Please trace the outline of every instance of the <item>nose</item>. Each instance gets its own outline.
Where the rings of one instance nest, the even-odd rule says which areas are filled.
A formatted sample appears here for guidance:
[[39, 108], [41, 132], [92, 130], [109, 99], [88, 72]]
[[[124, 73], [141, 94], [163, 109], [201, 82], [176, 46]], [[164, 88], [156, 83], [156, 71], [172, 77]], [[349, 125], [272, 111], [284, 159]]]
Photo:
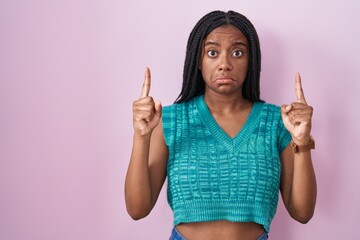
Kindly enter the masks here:
[[230, 71], [232, 68], [232, 66], [228, 56], [226, 55], [222, 56], [219, 60], [220, 60], [218, 70], [223, 71]]

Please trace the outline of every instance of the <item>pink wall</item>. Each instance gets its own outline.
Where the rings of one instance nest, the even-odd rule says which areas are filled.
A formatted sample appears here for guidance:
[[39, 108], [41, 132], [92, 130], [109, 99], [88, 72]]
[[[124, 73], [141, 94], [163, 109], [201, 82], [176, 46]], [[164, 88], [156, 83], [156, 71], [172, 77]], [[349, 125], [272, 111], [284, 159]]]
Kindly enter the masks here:
[[142, 239], [167, 239], [172, 225], [172, 216], [163, 193], [149, 218], [136, 222], [131, 220], [125, 210], [123, 190], [124, 180], [132, 143], [132, 101], [139, 96], [145, 67], [150, 65], [153, 75], [152, 95], [166, 105], [171, 103], [179, 92], [186, 41], [191, 28], [202, 15], [215, 9], [240, 11], [250, 18], [258, 30], [261, 40], [263, 53], [262, 96], [265, 100], [278, 104], [294, 101], [294, 73], [299, 70], [302, 74], [305, 93], [308, 101], [315, 109], [313, 134], [318, 145], [313, 154], [318, 181], [318, 203], [314, 219], [305, 226], [291, 220], [280, 203], [279, 211], [272, 225], [271, 239], [356, 239], [360, 213], [359, 108], [359, 104], [360, 1], [318, 1], [306, 0], [289, 3], [285, 1], [177, 1], [99, 1], [71, 0], [66, 1], [16, 0], [1, 0], [0, 5], [0, 240], [43, 240], [83, 239], [89, 240]]

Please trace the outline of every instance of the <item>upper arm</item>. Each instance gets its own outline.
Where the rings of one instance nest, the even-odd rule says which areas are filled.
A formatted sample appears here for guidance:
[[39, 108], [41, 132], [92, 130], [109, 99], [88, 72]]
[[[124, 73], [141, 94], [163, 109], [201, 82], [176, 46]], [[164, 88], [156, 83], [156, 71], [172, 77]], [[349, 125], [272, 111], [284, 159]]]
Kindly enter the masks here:
[[163, 130], [162, 125], [162, 120], [160, 120], [159, 124], [153, 131], [150, 142], [149, 161], [149, 171], [151, 190], [152, 199], [152, 203], [154, 206], [156, 202], [161, 190], [165, 180], [167, 172], [168, 149], [165, 142]]
[[281, 195], [285, 206], [287, 210], [289, 210], [290, 198], [290, 197], [292, 186], [294, 171], [294, 155], [292, 151], [291, 145], [290, 144], [280, 153], [281, 166], [280, 189]]

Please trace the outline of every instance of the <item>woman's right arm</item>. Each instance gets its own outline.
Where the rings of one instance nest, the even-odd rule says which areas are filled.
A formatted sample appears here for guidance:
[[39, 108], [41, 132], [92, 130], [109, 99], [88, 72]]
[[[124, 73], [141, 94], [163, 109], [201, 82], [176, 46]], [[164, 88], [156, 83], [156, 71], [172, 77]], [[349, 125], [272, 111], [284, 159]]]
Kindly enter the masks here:
[[125, 200], [128, 213], [135, 220], [140, 219], [146, 216], [150, 213], [156, 202], [166, 177], [166, 172], [168, 153], [163, 134], [161, 119], [162, 108], [160, 102], [155, 103], [152, 97], [149, 96], [151, 76], [148, 67], [146, 70], [144, 83], [141, 95], [139, 99], [133, 103], [133, 123], [134, 127], [133, 146], [130, 160], [125, 182]]

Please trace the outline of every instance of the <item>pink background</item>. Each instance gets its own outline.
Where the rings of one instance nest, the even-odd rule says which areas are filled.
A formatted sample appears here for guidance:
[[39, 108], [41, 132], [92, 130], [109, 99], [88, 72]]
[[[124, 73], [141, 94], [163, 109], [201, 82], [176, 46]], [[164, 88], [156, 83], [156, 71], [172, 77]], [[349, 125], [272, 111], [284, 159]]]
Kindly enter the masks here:
[[302, 225], [290, 219], [281, 202], [270, 233], [271, 239], [353, 239], [357, 237], [360, 211], [359, 111], [360, 79], [359, 68], [360, 46], [360, 1], [305, 0], [294, 3], [279, 0], [265, 1], [160, 1], [63, 0], [0, 0], [0, 240], [63, 240], [167, 239], [172, 226], [172, 214], [167, 205], [165, 191], [163, 191], [153, 212], [145, 219], [135, 222], [127, 214], [124, 202], [124, 180], [132, 144], [132, 101], [139, 97], [145, 66], [151, 67], [153, 78], [151, 94], [165, 105], [172, 103], [180, 90], [187, 37], [196, 21], [204, 14], [215, 9], [226, 10], [233, 9], [245, 14], [256, 26], [261, 40], [263, 56], [262, 87], [262, 98], [277, 105], [294, 101], [294, 77], [296, 70], [302, 73], [304, 90], [308, 103], [314, 107], [313, 132], [318, 147], [313, 153], [318, 182], [318, 201], [315, 216], [307, 225]]

